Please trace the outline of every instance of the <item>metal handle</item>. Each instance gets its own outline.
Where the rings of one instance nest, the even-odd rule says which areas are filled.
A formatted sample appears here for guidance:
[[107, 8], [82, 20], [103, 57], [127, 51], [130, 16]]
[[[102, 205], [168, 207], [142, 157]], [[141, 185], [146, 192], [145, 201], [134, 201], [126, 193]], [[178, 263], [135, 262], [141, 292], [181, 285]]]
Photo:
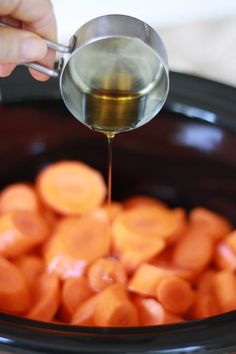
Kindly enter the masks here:
[[[25, 63], [19, 65], [24, 65], [35, 70], [47, 75], [55, 78], [59, 77], [61, 68], [63, 64], [63, 60], [61, 60], [59, 64], [57, 69], [51, 69], [40, 64], [36, 63]], [[62, 53], [71, 53], [73, 50], [75, 46], [76, 42], [76, 38], [77, 37], [73, 36], [69, 45], [67, 46], [60, 44], [59, 43], [44, 39], [45, 42], [48, 48], [49, 48]]]
[[[62, 60], [56, 70], [52, 69], [49, 68], [37, 63], [30, 63], [32, 62], [22, 63], [18, 65], [23, 65], [45, 74], [51, 77], [57, 78], [59, 76], [62, 65]], [[77, 37], [73, 36], [68, 46], [63, 45], [56, 42], [45, 39], [43, 39], [47, 46], [49, 48], [62, 53], [71, 53], [73, 50], [75, 46], [76, 42], [76, 38]], [[15, 20], [7, 16], [0, 16], [0, 26], [18, 28], [22, 28], [20, 21]]]

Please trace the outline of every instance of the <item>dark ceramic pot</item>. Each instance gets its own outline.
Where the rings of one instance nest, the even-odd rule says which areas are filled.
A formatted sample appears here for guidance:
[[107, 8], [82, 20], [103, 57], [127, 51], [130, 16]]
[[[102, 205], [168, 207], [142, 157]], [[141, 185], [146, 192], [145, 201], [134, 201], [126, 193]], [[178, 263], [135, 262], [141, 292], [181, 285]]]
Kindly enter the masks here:
[[[172, 206], [182, 206], [188, 209], [198, 205], [205, 206], [226, 215], [236, 226], [236, 118], [235, 89], [218, 83], [187, 75], [171, 73], [170, 79], [171, 85], [170, 93], [166, 104], [159, 116], [143, 127], [133, 131], [119, 135], [114, 139], [113, 199], [120, 199], [135, 194], [148, 194], [159, 198], [167, 202]], [[24, 69], [18, 68], [16, 73], [9, 78], [0, 80], [1, 99], [0, 112], [1, 137], [0, 144], [0, 181], [1, 187], [13, 181], [32, 180], [37, 172], [46, 164], [52, 161], [63, 159], [79, 159], [101, 170], [106, 178], [107, 170], [107, 146], [105, 137], [86, 128], [76, 121], [68, 112], [61, 101], [57, 81], [51, 80], [45, 85], [31, 79]], [[213, 318], [174, 325], [128, 329], [107, 329], [72, 327], [64, 325], [40, 323], [0, 313], [0, 353], [99, 353], [104, 354], [123, 353], [163, 353], [236, 353], [236, 311]]]

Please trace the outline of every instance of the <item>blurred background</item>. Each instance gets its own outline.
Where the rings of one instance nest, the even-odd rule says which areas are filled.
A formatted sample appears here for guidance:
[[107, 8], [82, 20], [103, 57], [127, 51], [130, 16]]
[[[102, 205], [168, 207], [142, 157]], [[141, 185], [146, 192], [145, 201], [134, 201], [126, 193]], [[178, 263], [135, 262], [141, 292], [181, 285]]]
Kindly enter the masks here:
[[83, 24], [93, 18], [102, 15], [115, 13], [124, 14], [136, 17], [146, 22], [158, 31], [164, 42], [168, 53], [170, 69], [177, 71], [196, 75], [208, 78], [234, 86], [236, 86], [236, 0], [121, 0], [117, 1], [111, 0], [86, 0], [82, 1], [76, 0], [52, 0], [54, 7], [58, 23], [58, 40], [66, 45], [74, 32]]

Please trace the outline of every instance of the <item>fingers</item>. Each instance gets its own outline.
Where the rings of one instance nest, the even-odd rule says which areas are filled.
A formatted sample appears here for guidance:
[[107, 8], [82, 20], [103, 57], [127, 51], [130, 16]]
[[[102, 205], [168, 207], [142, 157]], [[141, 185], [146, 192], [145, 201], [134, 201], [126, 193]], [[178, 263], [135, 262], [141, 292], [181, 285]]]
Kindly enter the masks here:
[[28, 28], [35, 31], [40, 35], [52, 40], [56, 38], [56, 23], [52, 5], [49, 0], [10, 0], [12, 1], [4, 0], [0, 0], [0, 11], [1, 15], [6, 16], [7, 15], [24, 22]]
[[37, 36], [29, 32], [24, 31], [10, 28], [0, 28], [0, 41], [1, 45], [0, 56], [0, 64], [13, 64], [34, 61], [42, 59], [46, 55], [47, 51], [47, 47], [45, 43]]
[[[30, 32], [19, 31], [8, 28], [4, 28], [0, 29], [0, 42], [1, 46], [0, 57], [0, 63], [4, 65], [0, 67], [0, 76], [5, 76], [13, 70], [14, 66], [6, 67], [5, 64], [13, 64], [25, 62], [36, 61], [47, 66], [52, 68], [55, 60], [55, 52], [47, 49], [45, 43], [36, 35], [52, 40], [56, 40], [56, 22], [52, 6], [50, 0], [13, 0], [9, 1], [5, 0], [0, 0], [0, 15], [6, 16], [10, 16], [18, 20], [23, 21], [25, 30]], [[46, 75], [30, 70], [32, 76], [39, 80], [43, 81], [48, 78]]]
[[[45, 57], [41, 60], [38, 62], [41, 64], [48, 67], [53, 67], [53, 65], [55, 57], [55, 51], [49, 49]], [[40, 81], [45, 81], [49, 79], [50, 78], [46, 75], [32, 69], [29, 69], [30, 72], [32, 76], [36, 79]]]
[[0, 77], [4, 77], [9, 76], [12, 72], [14, 70], [15, 66], [14, 64], [0, 64]]

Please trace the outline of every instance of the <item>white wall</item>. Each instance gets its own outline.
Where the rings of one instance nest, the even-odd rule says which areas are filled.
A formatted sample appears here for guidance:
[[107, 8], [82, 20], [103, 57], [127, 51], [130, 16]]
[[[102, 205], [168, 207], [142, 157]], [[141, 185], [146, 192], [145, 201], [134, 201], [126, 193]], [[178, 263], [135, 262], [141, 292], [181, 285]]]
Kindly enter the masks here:
[[236, 0], [115, 0], [52, 0], [54, 7], [58, 23], [58, 40], [63, 43], [68, 43], [70, 37], [81, 25], [95, 17], [106, 14], [117, 13], [130, 15], [138, 18], [146, 22], [157, 30], [163, 39], [168, 52], [170, 67], [173, 70], [199, 75], [236, 86]]

